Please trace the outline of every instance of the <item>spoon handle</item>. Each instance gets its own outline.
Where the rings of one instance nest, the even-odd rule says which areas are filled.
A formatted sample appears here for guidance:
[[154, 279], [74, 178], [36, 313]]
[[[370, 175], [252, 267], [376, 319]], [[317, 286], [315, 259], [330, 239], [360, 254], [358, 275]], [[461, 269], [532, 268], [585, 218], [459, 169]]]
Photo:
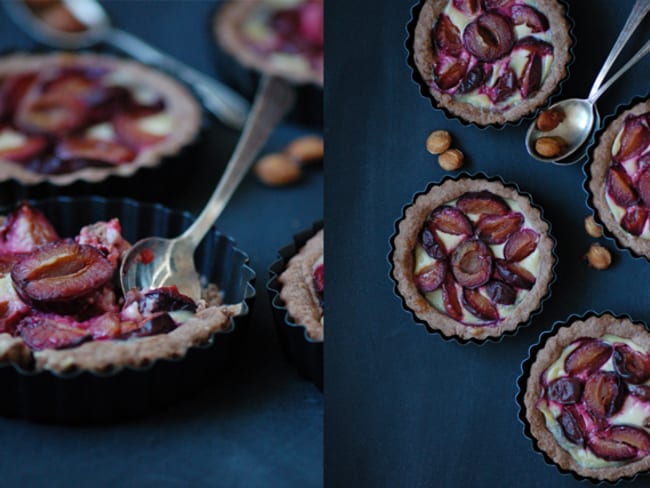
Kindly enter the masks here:
[[247, 121], [242, 134], [218, 185], [201, 213], [196, 220], [178, 239], [187, 242], [192, 250], [196, 247], [224, 209], [238, 185], [250, 168], [257, 154], [263, 147], [276, 125], [293, 105], [295, 98], [295, 93], [292, 86], [284, 80], [276, 77], [265, 77], [258, 92], [249, 117]]
[[228, 126], [238, 129], [243, 128], [249, 109], [249, 105], [247, 101], [235, 92], [216, 80], [173, 58], [156, 49], [130, 33], [112, 27], [106, 34], [103, 41], [145, 63], [159, 66], [173, 73], [193, 87], [207, 109]]
[[592, 86], [588, 99], [594, 101], [599, 96], [595, 96], [604, 80], [605, 77], [613, 65], [625, 45], [633, 33], [650, 10], [650, 0], [637, 0], [634, 5], [632, 10], [629, 15], [626, 22], [608, 56], [601, 68]]

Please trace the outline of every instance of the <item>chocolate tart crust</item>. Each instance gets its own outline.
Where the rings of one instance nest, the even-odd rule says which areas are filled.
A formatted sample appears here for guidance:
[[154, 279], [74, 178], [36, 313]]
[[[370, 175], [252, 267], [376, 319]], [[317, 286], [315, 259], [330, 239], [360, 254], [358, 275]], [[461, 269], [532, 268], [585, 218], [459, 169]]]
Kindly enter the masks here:
[[309, 337], [317, 341], [323, 341], [324, 336], [323, 317], [323, 310], [313, 284], [312, 271], [315, 262], [323, 255], [324, 243], [324, 230], [322, 229], [312, 236], [306, 243], [289, 261], [285, 270], [278, 278], [281, 285], [280, 296], [284, 302], [291, 318], [297, 323], [305, 326]]
[[628, 115], [639, 115], [650, 111], [650, 100], [646, 100], [625, 111], [613, 120], [600, 136], [599, 141], [594, 149], [592, 161], [589, 165], [589, 174], [588, 187], [593, 199], [593, 206], [596, 210], [597, 216], [622, 246], [630, 249], [636, 253], [650, 259], [650, 240], [629, 233], [623, 229], [612, 213], [606, 199], [606, 182], [608, 170], [612, 161], [612, 147], [617, 136], [624, 125], [625, 119]]
[[[431, 329], [438, 330], [446, 337], [458, 337], [465, 340], [472, 339], [481, 340], [491, 337], [500, 337], [504, 332], [514, 330], [522, 323], [527, 321], [530, 316], [540, 305], [541, 300], [548, 292], [553, 276], [553, 267], [556, 261], [553, 254], [554, 242], [549, 235], [549, 226], [542, 218], [540, 211], [532, 206], [530, 200], [515, 189], [496, 181], [465, 177], [457, 180], [446, 180], [442, 184], [432, 186], [426, 193], [420, 194], [404, 212], [404, 217], [398, 224], [397, 234], [394, 239], [394, 246], [392, 275], [397, 283], [398, 292], [404, 300], [407, 308], [411, 310], [418, 319], [426, 323]], [[440, 205], [456, 199], [468, 192], [476, 192], [485, 190], [518, 203], [529, 224], [539, 235], [538, 249], [540, 254], [540, 267], [535, 284], [512, 313], [496, 325], [484, 326], [469, 326], [459, 322], [437, 310], [419, 291], [414, 282], [413, 272], [414, 266], [414, 250], [418, 241], [419, 233], [431, 212]]]
[[556, 334], [549, 338], [534, 360], [529, 370], [524, 399], [526, 417], [533, 436], [537, 441], [538, 447], [563, 469], [572, 471], [582, 476], [602, 480], [615, 481], [623, 477], [628, 477], [650, 468], [650, 456], [624, 465], [602, 468], [586, 468], [577, 463], [571, 455], [561, 447], [551, 432], [547, 429], [544, 416], [535, 406], [542, 392], [541, 375], [561, 354], [566, 347], [580, 337], [588, 337], [599, 338], [606, 334], [611, 334], [630, 339], [645, 350], [650, 351], [650, 335], [643, 326], [634, 323], [626, 318], [617, 318], [610, 314], [604, 314], [600, 316], [593, 316], [584, 320], [576, 320], [567, 327], [560, 327]]
[[124, 74], [126, 79], [135, 80], [140, 85], [150, 87], [164, 98], [166, 104], [165, 111], [174, 121], [174, 130], [162, 142], [140, 149], [134, 161], [109, 167], [89, 167], [69, 173], [53, 175], [37, 173], [24, 168], [18, 163], [0, 159], [0, 181], [15, 179], [24, 184], [31, 185], [47, 182], [56, 185], [67, 185], [79, 180], [95, 183], [114, 175], [124, 177], [132, 176], [141, 167], [155, 167], [162, 161], [163, 157], [175, 155], [186, 145], [190, 143], [198, 136], [201, 126], [201, 108], [189, 91], [182, 85], [163, 73], [138, 62], [107, 55], [84, 53], [76, 54], [70, 53], [30, 54], [20, 53], [0, 58], [0, 78], [16, 73], [39, 70], [51, 66], [73, 65], [94, 67], [103, 66]]
[[290, 82], [298, 85], [311, 83], [319, 86], [323, 86], [324, 77], [323, 70], [315, 70], [311, 67], [307, 70], [294, 70], [279, 66], [271, 61], [271, 57], [256, 53], [250, 46], [250, 42], [240, 34], [242, 25], [257, 8], [265, 2], [259, 0], [240, 0], [227, 2], [218, 10], [213, 23], [213, 33], [218, 42], [229, 54], [233, 56], [244, 66], [266, 74], [283, 78]]
[[413, 40], [413, 55], [415, 64], [423, 80], [429, 88], [429, 93], [438, 105], [445, 108], [455, 115], [465, 120], [479, 125], [500, 124], [517, 121], [546, 103], [548, 99], [568, 73], [567, 66], [571, 59], [570, 50], [572, 43], [564, 5], [555, 0], [538, 0], [534, 6], [546, 15], [552, 28], [551, 43], [554, 49], [552, 66], [540, 89], [532, 96], [517, 103], [505, 110], [482, 108], [457, 100], [452, 95], [436, 90], [433, 78], [433, 51], [432, 30], [436, 20], [451, 0], [425, 0], [415, 28]]

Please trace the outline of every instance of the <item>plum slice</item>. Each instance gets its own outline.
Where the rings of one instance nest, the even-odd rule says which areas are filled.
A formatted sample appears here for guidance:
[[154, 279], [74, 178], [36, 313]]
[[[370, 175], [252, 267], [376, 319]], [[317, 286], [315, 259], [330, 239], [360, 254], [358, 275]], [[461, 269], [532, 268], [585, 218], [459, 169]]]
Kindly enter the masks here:
[[596, 432], [590, 437], [588, 445], [594, 454], [603, 459], [611, 461], [623, 461], [636, 458], [641, 454], [645, 455], [650, 449], [650, 436], [644, 431], [638, 428], [627, 425], [614, 425], [600, 432]]
[[513, 51], [516, 50], [523, 49], [529, 51], [532, 55], [533, 53], [543, 58], [545, 56], [553, 54], [553, 45], [547, 42], [531, 36], [527, 36], [517, 41], [513, 47]]
[[610, 359], [612, 352], [612, 346], [600, 340], [591, 338], [584, 338], [579, 346], [566, 357], [565, 364], [565, 370], [571, 375], [575, 375], [583, 373], [591, 374], [596, 371]]
[[614, 348], [613, 354], [614, 364], [614, 369], [622, 379], [630, 383], [635, 384], [645, 383], [650, 377], [650, 356], [634, 350], [627, 345], [617, 344]]
[[59, 241], [46, 244], [21, 258], [12, 269], [11, 276], [14, 284], [20, 296], [31, 303], [41, 303], [45, 304], [69, 301], [86, 295], [102, 286], [112, 278], [113, 268], [109, 260], [96, 249], [90, 246], [77, 244], [67, 241]]
[[324, 278], [324, 263], [322, 262], [315, 266], [312, 270], [312, 278], [315, 290], [317, 294], [322, 301], [325, 289]]
[[447, 273], [442, 285], [443, 304], [448, 315], [458, 321], [462, 320], [463, 316], [463, 311], [458, 296], [458, 294], [453, 276], [449, 273]]
[[31, 315], [22, 319], [17, 326], [17, 330], [22, 338], [29, 347], [34, 350], [53, 349], [61, 349], [75, 347], [83, 343], [92, 339], [92, 335], [85, 330], [71, 325], [64, 325], [60, 317], [55, 316], [51, 317], [44, 315]]
[[645, 208], [634, 205], [626, 208], [625, 213], [621, 221], [621, 226], [629, 233], [637, 236], [641, 235], [645, 226], [647, 215], [647, 211]]
[[583, 446], [585, 445], [587, 441], [586, 426], [584, 420], [577, 409], [573, 406], [566, 406], [558, 417], [558, 421], [566, 438], [571, 442], [578, 445]]
[[492, 304], [489, 299], [482, 295], [478, 290], [469, 288], [463, 288], [463, 304], [468, 311], [480, 319], [491, 321], [495, 321], [499, 319], [499, 315], [497, 307]]
[[479, 88], [484, 82], [488, 78], [485, 71], [484, 64], [478, 63], [468, 70], [460, 84], [458, 89], [458, 93], [463, 94], [471, 92]]
[[538, 91], [541, 86], [542, 80], [542, 61], [540, 56], [535, 53], [531, 53], [526, 64], [520, 83], [520, 89], [522, 97], [527, 98], [537, 91]]
[[323, 7], [321, 3], [315, 2], [309, 2], [301, 5], [299, 9], [299, 31], [303, 38], [314, 44], [322, 46], [324, 41]]
[[25, 73], [10, 76], [4, 79], [0, 88], [0, 120], [10, 120], [15, 113], [18, 106], [36, 79], [36, 73]]
[[525, 24], [535, 33], [547, 31], [549, 27], [549, 22], [545, 15], [533, 7], [526, 5], [514, 5], [511, 10], [512, 19], [515, 25], [520, 25]]
[[67, 137], [58, 144], [55, 149], [55, 153], [56, 157], [62, 160], [89, 160], [104, 161], [116, 165], [123, 164], [131, 161], [136, 157], [136, 152], [126, 145], [112, 141], [83, 137]]
[[552, 381], [547, 385], [546, 392], [549, 400], [565, 405], [575, 404], [579, 402], [582, 396], [583, 388], [583, 384], [581, 380], [575, 377], [569, 376], [563, 376]]
[[486, 284], [489, 280], [492, 273], [493, 259], [491, 251], [485, 243], [477, 239], [469, 239], [459, 244], [454, 250], [451, 256], [451, 269], [454, 277], [458, 284], [467, 288], [476, 288]]
[[650, 207], [650, 167], [646, 166], [640, 173], [636, 184], [638, 195], [645, 206]]
[[502, 281], [494, 280], [489, 282], [486, 288], [487, 293], [491, 300], [497, 304], [508, 305], [514, 304], [516, 300], [517, 292], [512, 286]]
[[511, 51], [515, 39], [512, 26], [510, 20], [495, 12], [491, 11], [483, 14], [475, 20], [466, 26], [463, 32], [463, 42], [467, 50], [480, 61], [493, 62], [499, 59]]
[[24, 162], [37, 156], [46, 149], [48, 142], [45, 138], [38, 136], [32, 136], [26, 138], [20, 145], [3, 149], [0, 149], [0, 159], [9, 160], [15, 162]]
[[118, 140], [133, 149], [136, 150], [160, 143], [167, 138], [167, 134], [161, 134], [150, 132], [145, 129], [140, 125], [143, 117], [153, 114], [136, 114], [118, 113], [112, 120]]
[[514, 94], [518, 87], [518, 81], [515, 73], [509, 66], [497, 80], [492, 88], [488, 93], [489, 96], [493, 103], [500, 103], [504, 101], [509, 97]]
[[449, 90], [455, 87], [464, 78], [468, 64], [468, 60], [463, 57], [459, 57], [439, 56], [434, 65], [434, 69], [433, 73], [434, 77], [434, 81], [441, 90]]
[[462, 53], [463, 49], [463, 45], [458, 27], [456, 27], [447, 15], [441, 14], [433, 30], [433, 41], [436, 48], [439, 51], [454, 57], [459, 57]]
[[507, 241], [509, 237], [519, 230], [524, 222], [524, 218], [522, 214], [518, 212], [512, 212], [504, 216], [496, 215], [485, 215], [480, 218], [476, 224], [476, 233], [480, 239], [489, 244], [501, 244]]
[[495, 259], [495, 269], [499, 277], [508, 284], [516, 288], [529, 290], [534, 286], [536, 279], [534, 275], [524, 268], [516, 264], [500, 259]]
[[466, 14], [471, 16], [476, 14], [480, 11], [481, 7], [479, 0], [453, 0], [453, 6], [458, 10]]
[[537, 245], [539, 234], [531, 229], [522, 229], [512, 234], [508, 239], [504, 248], [504, 255], [505, 259], [515, 262], [521, 261], [534, 252], [537, 247]]
[[437, 261], [432, 264], [424, 268], [414, 276], [414, 281], [418, 289], [423, 293], [429, 293], [439, 288], [443, 282], [447, 272], [447, 265], [445, 261]]
[[18, 109], [15, 119], [16, 124], [20, 129], [30, 133], [61, 136], [83, 127], [86, 123], [87, 110], [83, 102], [74, 98], [46, 94], [31, 100], [25, 99]]
[[606, 183], [608, 195], [613, 198], [615, 202], [624, 207], [630, 206], [638, 202], [638, 197], [631, 180], [622, 166], [616, 165], [609, 168]]
[[161, 312], [154, 315], [144, 322], [144, 324], [138, 328], [119, 335], [117, 338], [125, 340], [128, 339], [163, 334], [170, 332], [176, 328], [176, 324], [169, 314], [165, 312]]
[[434, 259], [444, 259], [448, 255], [444, 244], [438, 236], [436, 232], [425, 226], [420, 235], [420, 243], [427, 254]]
[[429, 229], [433, 231], [436, 230], [454, 235], [472, 235], [472, 226], [469, 220], [461, 211], [456, 208], [444, 205], [433, 211], [427, 222]]
[[59, 240], [58, 234], [42, 212], [33, 208], [26, 203], [22, 203], [19, 207], [10, 214], [2, 226], [0, 226], [0, 251], [10, 253], [27, 253], [33, 251], [39, 246]]
[[647, 146], [650, 145], [650, 127], [648, 127], [648, 121], [646, 116], [644, 114], [637, 116], [630, 116], [626, 119], [622, 135], [620, 141], [620, 147], [614, 157], [619, 161], [624, 161], [633, 157], [637, 156], [642, 153]]
[[584, 385], [583, 399], [588, 409], [593, 413], [601, 417], [609, 417], [616, 413], [621, 408], [626, 396], [626, 390], [618, 375], [612, 372], [596, 372], [589, 377]]
[[457, 201], [456, 205], [460, 210], [466, 214], [487, 215], [506, 215], [510, 210], [508, 204], [499, 196], [485, 190], [478, 192], [469, 192], [460, 197]]

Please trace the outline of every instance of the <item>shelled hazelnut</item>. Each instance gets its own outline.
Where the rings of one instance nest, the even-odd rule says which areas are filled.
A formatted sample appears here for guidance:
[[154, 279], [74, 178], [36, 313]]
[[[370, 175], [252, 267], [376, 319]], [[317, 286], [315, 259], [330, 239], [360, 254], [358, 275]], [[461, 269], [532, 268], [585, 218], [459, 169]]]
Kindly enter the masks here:
[[590, 266], [596, 269], [601, 270], [607, 269], [611, 265], [612, 259], [611, 253], [608, 249], [603, 246], [599, 244], [592, 244], [587, 252], [586, 257]]
[[464, 156], [462, 152], [458, 149], [449, 149], [439, 155], [438, 160], [439, 165], [446, 171], [454, 171], [460, 169], [463, 165], [464, 160]]
[[438, 155], [443, 153], [448, 150], [451, 146], [452, 141], [451, 136], [449, 132], [445, 130], [435, 130], [427, 137], [426, 144], [427, 151], [434, 155]]
[[302, 172], [299, 164], [291, 158], [285, 154], [278, 153], [269, 154], [261, 158], [256, 164], [254, 170], [257, 177], [265, 184], [271, 186], [283, 186], [294, 182], [300, 179]]
[[547, 158], [552, 158], [557, 156], [561, 154], [564, 147], [566, 145], [564, 140], [559, 137], [541, 137], [535, 141], [535, 151], [541, 156]]
[[323, 160], [324, 152], [324, 142], [322, 137], [314, 135], [306, 135], [297, 138], [287, 145], [284, 151], [287, 155], [303, 165], [316, 163]]
[[552, 109], [546, 110], [540, 113], [536, 120], [536, 125], [537, 129], [543, 132], [547, 132], [552, 130], [556, 128], [565, 118], [565, 114], [563, 110], [559, 108]]
[[586, 216], [584, 223], [585, 229], [588, 235], [595, 238], [600, 238], [603, 234], [601, 226], [596, 223], [593, 216]]

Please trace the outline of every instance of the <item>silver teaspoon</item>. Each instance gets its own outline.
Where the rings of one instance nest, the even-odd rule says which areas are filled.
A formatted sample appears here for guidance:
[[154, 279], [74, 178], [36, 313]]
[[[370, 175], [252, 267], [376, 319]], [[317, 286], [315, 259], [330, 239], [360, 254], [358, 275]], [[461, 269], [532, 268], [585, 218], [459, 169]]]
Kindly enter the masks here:
[[41, 42], [58, 48], [75, 49], [87, 47], [100, 42], [110, 45], [128, 54], [144, 63], [160, 67], [174, 74], [194, 88], [206, 108], [225, 124], [238, 130], [244, 126], [249, 110], [249, 104], [244, 98], [220, 82], [169, 56], [158, 50], [131, 34], [113, 27], [106, 12], [96, 0], [62, 0], [62, 4], [85, 29], [76, 32], [66, 31], [54, 28], [46, 23], [27, 6], [25, 2], [18, 0], [4, 0], [3, 5], [14, 21], [31, 36]]
[[175, 284], [179, 291], [195, 299], [200, 297], [201, 288], [193, 257], [194, 251], [209, 229], [219, 216], [274, 128], [291, 107], [295, 98], [293, 88], [284, 80], [274, 77], [264, 78], [241, 137], [218, 185], [198, 218], [182, 235], [172, 239], [150, 237], [138, 241], [127, 251], [123, 257], [120, 269], [120, 283], [124, 293], [134, 288], [145, 290]]

